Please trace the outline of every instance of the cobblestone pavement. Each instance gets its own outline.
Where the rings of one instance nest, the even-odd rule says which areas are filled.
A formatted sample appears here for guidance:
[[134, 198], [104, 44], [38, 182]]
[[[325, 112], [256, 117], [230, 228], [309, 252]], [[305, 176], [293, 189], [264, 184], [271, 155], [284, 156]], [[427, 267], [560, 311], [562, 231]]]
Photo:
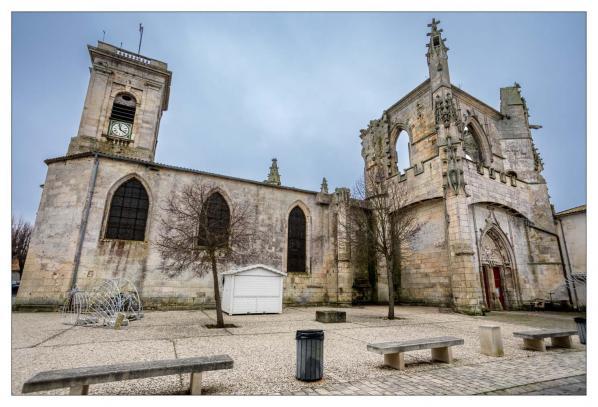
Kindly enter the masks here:
[[518, 395], [527, 394], [544, 395], [567, 394], [586, 394], [586, 351], [568, 351], [559, 353], [549, 352], [543, 355], [529, 357], [524, 360], [506, 360], [502, 359], [482, 364], [443, 368], [422, 372], [397, 372], [396, 375], [361, 381], [335, 383], [329, 386], [305, 388], [299, 391], [275, 393], [277, 395], [443, 395], [476, 395], [480, 394], [501, 395]]
[[581, 375], [561, 379], [553, 380], [501, 390], [485, 393], [489, 395], [586, 395], [586, 375]]
[[[229, 354], [234, 360], [234, 369], [209, 372], [203, 379], [203, 393], [211, 395], [324, 394], [479, 394], [578, 376], [586, 374], [584, 345], [580, 344], [577, 336], [573, 336], [573, 349], [548, 348], [546, 353], [525, 350], [521, 339], [513, 336], [513, 332], [532, 328], [551, 327], [574, 328], [572, 313], [493, 312], [484, 317], [442, 312], [434, 307], [396, 306], [397, 320], [386, 320], [387, 306], [364, 306], [341, 309], [347, 312], [347, 322], [323, 324], [315, 320], [315, 311], [330, 307], [286, 307], [283, 314], [226, 316], [224, 321], [235, 324], [237, 328], [221, 329], [207, 329], [206, 324], [213, 324], [216, 317], [214, 310], [165, 311], [148, 311], [143, 319], [132, 322], [121, 330], [104, 328], [65, 325], [60, 313], [12, 313], [12, 326], [11, 390], [14, 395], [20, 394], [24, 382], [39, 371], [221, 354]], [[406, 370], [402, 372], [383, 366], [383, 356], [367, 351], [367, 343], [410, 340], [448, 335], [464, 338], [464, 344], [454, 348], [453, 364], [432, 363], [429, 350], [420, 350], [407, 353], [405, 357]], [[295, 379], [296, 344], [294, 335], [298, 329], [324, 329], [324, 380], [308, 383]], [[189, 390], [189, 375], [185, 374], [91, 385], [90, 395], [143, 394], [186, 394]], [[494, 358], [480, 353], [479, 326], [489, 323], [500, 327], [504, 348], [504, 358]], [[68, 389], [57, 389], [40, 393], [55, 395], [68, 393]], [[539, 391], [540, 387], [522, 388], [516, 391]], [[566, 391], [563, 383], [555, 382], [558, 391]]]

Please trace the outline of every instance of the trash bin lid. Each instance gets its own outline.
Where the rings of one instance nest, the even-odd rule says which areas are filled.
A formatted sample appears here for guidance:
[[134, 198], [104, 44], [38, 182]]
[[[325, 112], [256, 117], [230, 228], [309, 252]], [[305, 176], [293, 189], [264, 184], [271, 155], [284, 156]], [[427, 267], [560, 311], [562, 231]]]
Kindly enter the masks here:
[[323, 330], [315, 329], [307, 329], [305, 330], [300, 330], [296, 331], [296, 338], [297, 340], [302, 339], [323, 339], [324, 337], [324, 332]]

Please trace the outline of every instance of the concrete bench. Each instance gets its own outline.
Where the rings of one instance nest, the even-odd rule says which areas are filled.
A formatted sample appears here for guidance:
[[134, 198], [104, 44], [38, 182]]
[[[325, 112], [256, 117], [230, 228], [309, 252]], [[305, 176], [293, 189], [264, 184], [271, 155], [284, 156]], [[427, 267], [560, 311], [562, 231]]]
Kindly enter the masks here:
[[201, 394], [201, 388], [202, 372], [223, 369], [232, 369], [233, 361], [227, 354], [214, 356], [152, 361], [77, 368], [40, 372], [24, 383], [22, 392], [26, 393], [70, 387], [70, 395], [88, 395], [89, 385], [101, 383], [187, 373], [191, 373], [191, 383], [190, 390], [191, 394]]
[[572, 348], [571, 336], [579, 334], [576, 330], [558, 329], [540, 329], [538, 330], [522, 331], [512, 333], [516, 337], [523, 338], [524, 344], [524, 348], [527, 349], [545, 352], [546, 350], [544, 339], [547, 338], [551, 338], [552, 345], [553, 347]]
[[446, 336], [442, 337], [426, 338], [401, 342], [391, 342], [368, 344], [367, 349], [369, 351], [384, 355], [384, 364], [399, 370], [405, 370], [404, 357], [404, 353], [411, 351], [425, 349], [431, 349], [432, 360], [448, 363], [452, 363], [452, 346], [464, 344], [464, 340], [460, 338]]

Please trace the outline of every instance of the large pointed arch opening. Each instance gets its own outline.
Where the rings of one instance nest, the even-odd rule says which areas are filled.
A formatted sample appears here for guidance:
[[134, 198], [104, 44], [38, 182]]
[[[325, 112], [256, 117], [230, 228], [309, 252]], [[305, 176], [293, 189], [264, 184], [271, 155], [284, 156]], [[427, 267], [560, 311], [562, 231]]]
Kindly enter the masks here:
[[462, 137], [463, 139], [463, 149], [466, 159], [481, 164], [488, 165], [491, 161], [491, 150], [485, 132], [475, 118], [472, 118], [467, 121], [463, 129]]

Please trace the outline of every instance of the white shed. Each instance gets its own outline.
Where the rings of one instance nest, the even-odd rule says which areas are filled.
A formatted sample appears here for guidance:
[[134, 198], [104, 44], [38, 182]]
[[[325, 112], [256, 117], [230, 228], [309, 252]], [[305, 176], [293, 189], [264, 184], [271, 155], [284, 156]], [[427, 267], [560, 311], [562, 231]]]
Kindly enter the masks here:
[[263, 265], [253, 265], [222, 273], [223, 277], [223, 283], [222, 310], [230, 315], [239, 314], [282, 313], [283, 278], [286, 274], [271, 267]]

